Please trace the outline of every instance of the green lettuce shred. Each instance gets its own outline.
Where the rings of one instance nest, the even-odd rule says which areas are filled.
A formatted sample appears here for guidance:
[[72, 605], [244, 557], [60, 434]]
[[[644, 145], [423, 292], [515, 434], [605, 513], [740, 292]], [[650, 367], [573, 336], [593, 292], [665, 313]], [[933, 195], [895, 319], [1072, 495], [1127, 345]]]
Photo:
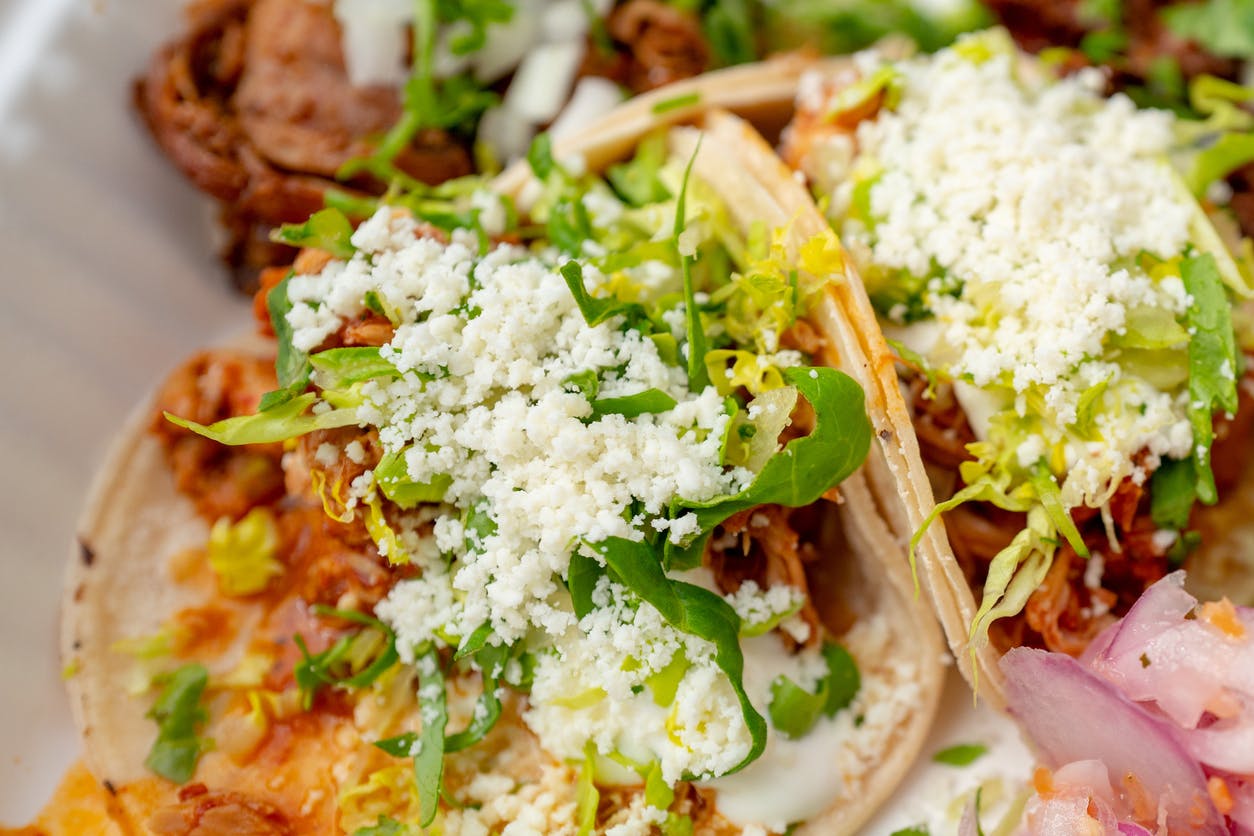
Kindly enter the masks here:
[[318, 394], [310, 392], [273, 407], [267, 411], [224, 419], [207, 426], [164, 412], [165, 418], [176, 425], [223, 444], [233, 446], [279, 442], [304, 435], [317, 430], [350, 426], [358, 423], [356, 408], [333, 409], [322, 413], [306, 414], [306, 410], [318, 401]]

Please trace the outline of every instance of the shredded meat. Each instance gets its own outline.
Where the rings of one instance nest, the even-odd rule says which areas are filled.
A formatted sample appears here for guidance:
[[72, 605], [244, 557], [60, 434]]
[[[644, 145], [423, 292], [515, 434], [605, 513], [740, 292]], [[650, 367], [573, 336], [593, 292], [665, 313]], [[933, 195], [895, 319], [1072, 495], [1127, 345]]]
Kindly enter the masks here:
[[[296, 0], [199, 0], [188, 9], [188, 30], [156, 54], [147, 73], [136, 85], [136, 106], [161, 149], [197, 187], [222, 202], [223, 223], [233, 238], [224, 255], [247, 281], [241, 286], [254, 287], [258, 269], [292, 259], [293, 250], [269, 243], [268, 229], [286, 222], [300, 222], [322, 207], [324, 193], [341, 164], [372, 149], [372, 142], [400, 118], [400, 102], [392, 88], [352, 86], [348, 81], [340, 46], [340, 32], [329, 5]], [[468, 151], [443, 131], [424, 130], [396, 160], [398, 167], [422, 181], [436, 183], [472, 171]], [[366, 179], [349, 184], [362, 191], [379, 193], [383, 186]]]
[[246, 794], [232, 791], [211, 791], [202, 784], [197, 783], [184, 786], [178, 793], [179, 803], [158, 810], [148, 822], [149, 830], [159, 836], [286, 836], [295, 833], [285, 815], [274, 805]]
[[623, 48], [628, 59], [621, 64], [624, 82], [636, 93], [656, 88], [675, 81], [698, 75], [710, 67], [710, 52], [701, 31], [700, 24], [693, 14], [658, 0], [629, 0], [612, 11], [607, 21], [607, 32]]
[[159, 394], [151, 429], [164, 445], [178, 490], [191, 499], [205, 518], [211, 521], [223, 516], [238, 519], [255, 506], [269, 504], [283, 495], [284, 480], [280, 462], [282, 450], [278, 444], [227, 447], [177, 426], [163, 418], [165, 412], [203, 424], [255, 412], [261, 395], [277, 387], [272, 360], [225, 350], [200, 352], [181, 366], [167, 380]]
[[914, 426], [924, 457], [934, 464], [949, 469], [955, 469], [964, 461], [971, 458], [965, 447], [976, 440], [965, 415], [954, 394], [953, 387], [948, 384], [938, 384], [932, 394], [928, 395], [928, 381], [921, 375], [908, 375], [909, 404], [914, 414]]
[[[821, 636], [820, 621], [815, 606], [810, 599], [806, 565], [817, 560], [817, 552], [812, 542], [802, 539], [794, 518], [794, 510], [775, 505], [763, 505], [734, 514], [715, 529], [707, 544], [704, 562], [713, 572], [719, 588], [725, 593], [734, 593], [745, 581], [752, 580], [764, 589], [781, 584], [795, 587], [805, 592], [805, 601], [799, 614], [811, 628], [807, 644], [817, 644]], [[793, 641], [788, 635], [781, 634], [787, 643]]]
[[[1002, 652], [1016, 646], [1033, 646], [1078, 655], [1101, 629], [1127, 610], [1146, 588], [1169, 571], [1167, 554], [1153, 536], [1157, 528], [1149, 517], [1149, 497], [1143, 487], [1126, 478], [1113, 495], [1108, 506], [1119, 551], [1112, 546], [1098, 509], [1074, 508], [1071, 514], [1091, 555], [1101, 563], [1101, 572], [1090, 577], [1101, 582], [1090, 588], [1085, 579], [1091, 565], [1065, 543], [1058, 548], [1048, 574], [1020, 614], [993, 622], [989, 632], [991, 642]], [[951, 547], [970, 585], [979, 595], [992, 560], [1026, 526], [1025, 514], [1005, 511], [987, 503], [972, 502], [946, 513], [945, 524]], [[976, 439], [950, 385], [937, 385], [934, 399], [925, 396], [926, 382], [916, 375], [908, 378], [909, 401], [925, 464], [950, 472], [971, 458], [965, 445]]]

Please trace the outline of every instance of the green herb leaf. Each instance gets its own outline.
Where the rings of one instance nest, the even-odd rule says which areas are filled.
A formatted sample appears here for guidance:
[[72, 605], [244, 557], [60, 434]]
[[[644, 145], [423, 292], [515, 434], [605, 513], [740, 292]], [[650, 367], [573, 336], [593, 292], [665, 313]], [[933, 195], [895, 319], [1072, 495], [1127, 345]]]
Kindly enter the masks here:
[[293, 668], [294, 679], [302, 697], [303, 708], [309, 711], [319, 690], [327, 685], [348, 689], [366, 688], [399, 661], [395, 635], [387, 625], [364, 613], [317, 606], [315, 611], [318, 615], [352, 621], [368, 629], [341, 637], [326, 650], [316, 654], [311, 654], [302, 636], [298, 634], [293, 638], [303, 658]]
[[744, 659], [739, 643], [740, 620], [729, 604], [716, 594], [701, 587], [668, 578], [663, 570], [660, 557], [649, 544], [613, 537], [589, 546], [604, 559], [608, 568], [613, 571], [627, 588], [658, 610], [665, 620], [678, 630], [712, 642], [716, 646], [715, 663], [726, 675], [737, 697], [752, 740], [750, 751], [742, 761], [723, 774], [732, 774], [759, 757], [766, 743], [766, 722], [751, 703], [744, 689], [743, 678]]
[[592, 594], [598, 580], [604, 573], [604, 567], [595, 560], [577, 551], [572, 554], [568, 570], [567, 585], [570, 592], [576, 617], [581, 619], [595, 609], [592, 599]]
[[598, 298], [591, 296], [583, 284], [583, 267], [577, 261], [568, 261], [560, 268], [560, 272], [572, 294], [586, 322], [590, 327], [598, 325], [612, 317], [621, 315], [627, 318], [629, 322], [647, 318], [644, 308], [637, 303], [625, 302], [615, 298]]
[[632, 206], [637, 207], [663, 202], [671, 197], [671, 193], [662, 181], [660, 174], [667, 157], [666, 135], [659, 132], [647, 136], [638, 146], [635, 154], [629, 161], [612, 165], [606, 170], [606, 178], [617, 193]]
[[1196, 477], [1192, 458], [1182, 460], [1165, 459], [1153, 474], [1150, 485], [1151, 509], [1151, 518], [1158, 528], [1180, 530], [1187, 529], [1192, 508], [1196, 499]]
[[551, 136], [546, 132], [537, 135], [530, 145], [526, 157], [528, 163], [537, 179], [544, 181], [548, 179], [550, 174], [560, 170], [553, 157]]
[[1208, 146], [1195, 155], [1186, 177], [1189, 188], [1196, 195], [1204, 195], [1210, 184], [1225, 177], [1232, 172], [1254, 161], [1254, 133], [1241, 133], [1229, 132], [1219, 136]]
[[966, 767], [987, 753], [987, 746], [980, 744], [959, 744], [948, 747], [937, 752], [933, 755], [932, 760], [937, 763], [958, 767]]
[[853, 659], [843, 647], [827, 642], [822, 651], [828, 666], [828, 672], [817, 684], [814, 692], [806, 690], [784, 675], [777, 676], [771, 685], [771, 699], [768, 707], [772, 725], [789, 739], [799, 739], [810, 731], [821, 716], [831, 717], [851, 703], [860, 687], [860, 674]]
[[687, 93], [674, 96], [656, 102], [651, 109], [654, 114], [662, 114], [683, 108], [694, 106], [700, 103], [701, 99], [701, 95], [699, 91], [694, 91]]
[[690, 817], [677, 813], [669, 812], [666, 819], [661, 825], [662, 836], [693, 836], [694, 832], [694, 825], [693, 821]]
[[1212, 413], [1217, 409], [1235, 413], [1237, 405], [1236, 375], [1237, 361], [1231, 308], [1214, 257], [1210, 253], [1186, 258], [1181, 264], [1181, 277], [1192, 300], [1186, 318], [1191, 336], [1188, 346], [1189, 372], [1189, 414], [1193, 429], [1195, 447], [1194, 458], [1197, 497], [1205, 504], [1213, 504], [1217, 498], [1210, 458], [1213, 430]]
[[817, 501], [822, 494], [852, 473], [864, 461], [870, 446], [871, 428], [865, 412], [863, 391], [853, 379], [834, 369], [823, 367], [795, 367], [782, 370], [785, 382], [796, 387], [812, 406], [816, 417], [814, 429], [808, 436], [794, 439], [767, 461], [749, 487], [737, 494], [713, 499], [703, 503], [679, 501], [672, 510], [672, 516], [690, 509], [698, 518], [701, 534], [686, 546], [676, 546], [667, 541], [667, 561], [670, 568], [691, 568], [699, 563], [705, 540], [714, 527], [735, 513], [762, 504], [776, 504], [788, 507], [801, 507]]
[[228, 418], [207, 426], [164, 412], [165, 418], [176, 425], [223, 444], [233, 446], [276, 442], [304, 435], [315, 430], [350, 426], [358, 423], [356, 408], [335, 409], [318, 414], [304, 414], [318, 399], [318, 394], [310, 392], [253, 415]]
[[438, 650], [433, 646], [428, 646], [418, 654], [415, 662], [420, 678], [418, 693], [421, 723], [421, 730], [374, 742], [375, 746], [395, 757], [412, 757], [419, 796], [419, 825], [426, 828], [435, 820], [441, 794], [445, 748], [445, 730], [447, 723], [447, 694]]
[[566, 385], [573, 387], [581, 393], [590, 401], [594, 400], [599, 391], [600, 381], [595, 370], [584, 370], [570, 375], [562, 382]]
[[358, 828], [353, 832], [352, 836], [409, 836], [410, 830], [407, 826], [389, 817], [380, 815], [375, 825]]
[[593, 419], [612, 414], [621, 415], [629, 419], [645, 414], [655, 414], [667, 412], [677, 406], [677, 401], [664, 391], [655, 388], [651, 388], [629, 396], [592, 400]]
[[1180, 3], [1163, 10], [1161, 17], [1168, 28], [1181, 37], [1194, 40], [1208, 51], [1222, 57], [1243, 59], [1254, 58], [1254, 3], [1249, 0], [1205, 0], [1205, 2]]
[[272, 234], [273, 240], [293, 247], [314, 248], [326, 251], [336, 258], [345, 260], [350, 259], [358, 251], [351, 241], [353, 229], [347, 217], [339, 209], [327, 208], [314, 213], [307, 221], [301, 224], [285, 224]]
[[700, 137], [685, 169], [677, 198], [673, 232], [673, 238], [680, 261], [686, 318], [687, 340], [687, 369], [690, 389], [699, 391], [710, 383], [705, 361], [707, 343], [701, 320], [700, 310], [695, 299], [695, 290], [692, 269], [694, 258], [683, 254], [680, 241], [686, 222], [686, 198], [695, 159], [700, 150], [701, 142]]
[[197, 728], [206, 721], [206, 711], [199, 705], [208, 681], [208, 671], [203, 665], [192, 663], [182, 666], [165, 676], [162, 691], [146, 716], [158, 723], [158, 734], [145, 760], [145, 765], [155, 773], [178, 784], [186, 783], [193, 775], [200, 755], [207, 747], [207, 742], [197, 736]]
[[304, 392], [310, 377], [311, 367], [308, 355], [296, 349], [292, 343], [293, 330], [286, 317], [292, 306], [288, 293], [288, 286], [293, 274], [289, 272], [266, 296], [267, 307], [272, 328], [276, 336], [276, 375], [280, 389], [264, 394], [259, 406], [259, 411], [265, 412], [288, 401]]
[[928, 828], [924, 825], [919, 825], [896, 830], [889, 836], [931, 836]]
[[486, 644], [487, 640], [492, 634], [491, 623], [485, 622], [460, 642], [454, 656], [454, 662], [478, 653]]

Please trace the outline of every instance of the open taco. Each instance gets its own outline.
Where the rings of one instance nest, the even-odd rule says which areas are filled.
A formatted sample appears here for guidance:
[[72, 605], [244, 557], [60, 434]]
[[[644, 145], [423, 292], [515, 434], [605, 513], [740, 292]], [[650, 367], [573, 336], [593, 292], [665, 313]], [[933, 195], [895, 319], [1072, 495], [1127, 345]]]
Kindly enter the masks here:
[[803, 81], [783, 146], [785, 159], [808, 177], [868, 293], [850, 299], [849, 320], [869, 333], [886, 334], [903, 372], [900, 396], [888, 396], [889, 421], [902, 431], [891, 479], [871, 483], [880, 498], [898, 494], [906, 501], [893, 527], [909, 532], [913, 556], [963, 670], [982, 695], [1001, 706], [1005, 679], [997, 661], [1008, 649], [1028, 645], [1078, 656], [1155, 582], [1183, 563], [1211, 581], [1233, 575], [1230, 555], [1249, 523], [1223, 506], [1248, 468], [1251, 339], [1240, 327], [1240, 303], [1251, 295], [1249, 249], [1224, 209], [1223, 176], [1247, 160], [1253, 117], [1238, 107], [1249, 91], [1205, 75], [1195, 80], [1191, 100], [1201, 115], [1189, 120], [1161, 110], [1140, 110], [1123, 94], [1105, 97], [1103, 76], [1093, 68], [1070, 74], [1018, 51], [1003, 31], [990, 29], [931, 56], [897, 60], [871, 51], [840, 72], [814, 74]]
[[835, 236], [775, 198], [778, 163], [743, 123], [710, 114], [710, 133], [686, 126], [647, 133], [660, 119], [632, 128], [617, 120], [555, 150], [533, 145], [528, 178], [508, 173], [494, 191], [474, 182], [380, 206], [357, 228], [331, 210], [284, 234], [305, 249], [291, 271], [267, 275], [259, 306], [263, 337], [201, 354], [182, 365], [124, 433], [97, 484], [69, 579], [63, 629], [71, 698], [91, 767], [135, 826], [158, 833], [239, 832], [715, 833], [757, 829], [852, 833], [890, 793], [917, 754], [935, 711], [943, 667], [940, 634], [925, 605], [914, 597], [901, 543], [881, 519], [860, 467], [882, 422], [850, 374], [864, 378], [868, 360], [838, 301], [847, 281]]

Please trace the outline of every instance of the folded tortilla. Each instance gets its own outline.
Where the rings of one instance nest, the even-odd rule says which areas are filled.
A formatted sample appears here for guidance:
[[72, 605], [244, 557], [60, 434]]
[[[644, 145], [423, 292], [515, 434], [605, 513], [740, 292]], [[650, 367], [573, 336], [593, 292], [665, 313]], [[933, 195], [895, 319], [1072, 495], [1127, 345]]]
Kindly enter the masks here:
[[[202, 736], [218, 739], [218, 748], [202, 755], [191, 782], [181, 788], [149, 772], [143, 765], [157, 731], [148, 713], [153, 695], [134, 696], [136, 665], [144, 666], [144, 653], [133, 648], [135, 637], [159, 635], [175, 620], [188, 625], [195, 649], [186, 653], [209, 668], [211, 685], [246, 668], [253, 634], [278, 631], [296, 611], [220, 594], [202, 555], [210, 530], [191, 502], [177, 491], [162, 444], [149, 431], [155, 404], [148, 402], [122, 432], [94, 486], [70, 565], [63, 611], [62, 656], [76, 671], [66, 684], [92, 772], [114, 794], [136, 829], [182, 834], [198, 823], [281, 834], [284, 821], [300, 832], [328, 832], [344, 827], [337, 805], [356, 779], [388, 758], [373, 749], [353, 713], [316, 711], [288, 725], [282, 742], [269, 735], [251, 747], [237, 714], [224, 715], [213, 701]], [[874, 322], [855, 274], [834, 275], [810, 317], [825, 343], [816, 360], [842, 370], [863, 386], [876, 439], [866, 467], [839, 485], [841, 501], [823, 527], [812, 598], [828, 625], [876, 619], [888, 633], [865, 645], [849, 644], [864, 682], [912, 694], [903, 721], [886, 730], [872, 752], [855, 756], [836, 799], [798, 832], [851, 834], [890, 796], [920, 751], [940, 697], [944, 664], [940, 633], [928, 606], [915, 595], [902, 544], [918, 521], [902, 506], [922, 506], [923, 497], [902, 503], [885, 487], [916, 472], [913, 446], [889, 356]], [[559, 159], [577, 154], [595, 171], [628, 154], [645, 135], [664, 124], [689, 123], [669, 131], [669, 144], [681, 155], [690, 156], [704, 130], [693, 173], [721, 198], [744, 234], [759, 222], [786, 232], [786, 252], [796, 261], [804, 244], [827, 228], [807, 196], [748, 122], [710, 108], [716, 105], [737, 109], [774, 131], [787, 113], [803, 61], [729, 70], [629, 102], [596, 126], [554, 146]], [[545, 754], [519, 719], [519, 700], [507, 699], [501, 721], [484, 742], [485, 769], [500, 761], [517, 782], [532, 781], [573, 800], [577, 771]], [[528, 171], [512, 168], [497, 183], [503, 193], [520, 195], [527, 187]], [[229, 349], [238, 356], [272, 356], [275, 346], [266, 340], [245, 340]], [[282, 707], [260, 706], [265, 718], [284, 717]], [[474, 776], [457, 773], [450, 781], [467, 782]], [[133, 659], [118, 653], [130, 643]]]

